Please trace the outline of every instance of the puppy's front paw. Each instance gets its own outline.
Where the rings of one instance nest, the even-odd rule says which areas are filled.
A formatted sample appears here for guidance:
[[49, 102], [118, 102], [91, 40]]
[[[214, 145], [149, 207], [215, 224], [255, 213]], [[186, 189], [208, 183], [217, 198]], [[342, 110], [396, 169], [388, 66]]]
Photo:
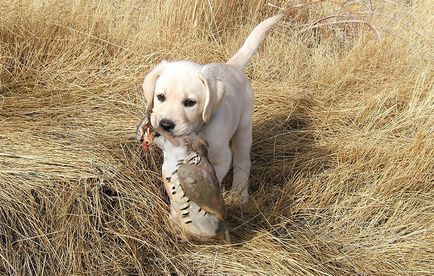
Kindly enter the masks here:
[[243, 204], [247, 203], [249, 198], [249, 194], [247, 190], [248, 189], [245, 189], [241, 191], [230, 190], [228, 193], [230, 197], [231, 197], [237, 202], [241, 204]]
[[247, 189], [244, 189], [239, 195], [240, 202], [243, 204], [247, 203], [249, 199], [249, 194]]

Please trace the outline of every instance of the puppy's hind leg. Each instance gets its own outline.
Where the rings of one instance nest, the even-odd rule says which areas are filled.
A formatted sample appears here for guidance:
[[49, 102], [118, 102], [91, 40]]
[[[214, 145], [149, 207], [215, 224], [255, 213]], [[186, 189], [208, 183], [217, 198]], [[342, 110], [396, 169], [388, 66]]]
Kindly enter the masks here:
[[250, 153], [252, 144], [252, 129], [251, 116], [249, 120], [243, 127], [238, 129], [232, 139], [233, 151], [234, 155], [233, 166], [233, 179], [232, 192], [236, 194], [240, 198], [242, 203], [248, 202], [249, 194], [248, 190], [249, 182], [249, 177], [250, 173], [251, 165]]

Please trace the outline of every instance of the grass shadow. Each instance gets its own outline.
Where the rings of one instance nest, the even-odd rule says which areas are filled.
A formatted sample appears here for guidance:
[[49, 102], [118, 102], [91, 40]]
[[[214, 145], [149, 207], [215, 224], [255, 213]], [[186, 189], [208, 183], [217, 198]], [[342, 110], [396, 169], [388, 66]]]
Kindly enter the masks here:
[[[249, 188], [250, 198], [248, 203], [241, 205], [230, 198], [227, 199], [228, 215], [228, 220], [232, 230], [231, 234], [235, 242], [243, 243], [256, 236], [263, 231], [273, 232], [275, 225], [281, 222], [282, 218], [293, 222], [298, 229], [304, 222], [291, 216], [291, 209], [294, 203], [295, 191], [291, 184], [298, 179], [312, 177], [328, 168], [332, 165], [331, 153], [318, 146], [315, 134], [315, 128], [311, 113], [312, 108], [315, 102], [308, 97], [297, 101], [294, 111], [289, 116], [285, 114], [275, 116], [254, 125], [253, 130], [253, 145], [251, 154], [252, 164], [250, 175], [250, 184]], [[232, 169], [223, 182], [227, 192], [232, 184]]]

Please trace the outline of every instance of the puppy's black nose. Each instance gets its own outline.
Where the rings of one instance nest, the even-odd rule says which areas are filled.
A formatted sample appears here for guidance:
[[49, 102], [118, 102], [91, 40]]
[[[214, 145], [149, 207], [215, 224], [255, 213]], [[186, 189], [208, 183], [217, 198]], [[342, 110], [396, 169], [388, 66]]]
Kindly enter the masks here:
[[175, 123], [173, 121], [165, 119], [164, 119], [160, 121], [160, 127], [164, 129], [166, 131], [170, 131], [175, 127]]

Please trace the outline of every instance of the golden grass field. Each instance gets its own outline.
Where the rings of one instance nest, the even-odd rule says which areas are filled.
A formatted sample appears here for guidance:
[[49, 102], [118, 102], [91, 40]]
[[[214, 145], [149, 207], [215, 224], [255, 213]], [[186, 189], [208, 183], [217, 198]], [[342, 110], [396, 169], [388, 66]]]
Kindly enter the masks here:
[[[145, 275], [434, 275], [434, 8], [431, 0], [351, 1], [269, 1], [228, 1], [160, 0], [156, 1], [2, 0], [0, 11], [0, 274], [19, 275]], [[134, 140], [135, 128], [143, 116], [145, 104], [139, 87], [149, 69], [162, 60], [190, 59], [200, 63], [225, 62], [240, 46], [251, 29], [261, 20], [283, 11], [288, 15], [273, 29], [246, 71], [256, 93], [254, 119], [254, 143], [252, 151], [251, 200], [242, 206], [227, 197], [228, 220], [234, 245], [228, 246], [217, 242], [184, 244], [176, 242], [168, 218], [168, 207], [160, 177], [161, 157], [156, 149], [144, 156], [140, 143]]]

